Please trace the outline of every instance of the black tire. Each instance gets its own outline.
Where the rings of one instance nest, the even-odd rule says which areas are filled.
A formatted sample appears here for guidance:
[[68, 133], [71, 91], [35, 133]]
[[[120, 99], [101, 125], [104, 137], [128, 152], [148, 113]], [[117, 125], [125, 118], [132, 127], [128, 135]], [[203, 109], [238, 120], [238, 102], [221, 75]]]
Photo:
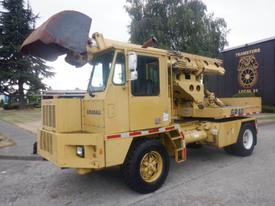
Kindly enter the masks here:
[[33, 145], [33, 153], [31, 154], [37, 154], [37, 141], [35, 141], [35, 143]]
[[[155, 140], [143, 140], [134, 143], [131, 147], [128, 153], [125, 161], [121, 168], [122, 175], [127, 186], [133, 190], [139, 193], [145, 194], [150, 193], [160, 188], [163, 184], [168, 175], [170, 162], [170, 158], [164, 146], [159, 142]], [[141, 168], [141, 164], [147, 156], [147, 155], [152, 153], [162, 158], [158, 158], [162, 160], [162, 164], [154, 164], [157, 165], [162, 165], [158, 172], [157, 178], [150, 182], [146, 181], [142, 175]], [[161, 166], [155, 166], [160, 167]]]
[[[246, 123], [244, 124], [243, 124], [240, 130], [240, 131], [237, 142], [235, 144], [228, 146], [224, 147], [224, 149], [227, 153], [238, 156], [244, 156], [242, 157], [249, 156], [252, 154], [252, 153], [256, 144], [257, 140], [256, 130], [253, 124], [251, 123]], [[251, 135], [254, 137], [247, 138], [244, 136], [247, 135]], [[247, 139], [251, 139], [252, 140], [247, 141]], [[245, 137], [246, 139], [244, 139]], [[248, 143], [249, 142], [251, 143]]]

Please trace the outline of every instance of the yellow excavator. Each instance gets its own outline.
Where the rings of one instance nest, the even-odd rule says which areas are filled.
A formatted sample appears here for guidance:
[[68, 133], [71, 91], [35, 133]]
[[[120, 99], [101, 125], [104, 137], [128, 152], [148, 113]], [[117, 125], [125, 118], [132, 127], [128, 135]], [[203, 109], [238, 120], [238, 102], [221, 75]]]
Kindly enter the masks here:
[[22, 44], [21, 51], [24, 55], [31, 55], [52, 61], [61, 55], [67, 55], [65, 59], [69, 64], [79, 67], [88, 64], [92, 69], [87, 91], [84, 97], [56, 97], [42, 101], [42, 124], [37, 137], [37, 150], [39, 155], [61, 168], [74, 168], [80, 174], [115, 166], [121, 166], [121, 170], [126, 183], [130, 188], [140, 193], [151, 193], [162, 186], [168, 174], [171, 156], [178, 164], [187, 160], [186, 147], [194, 145], [208, 145], [223, 149], [230, 154], [242, 156], [247, 156], [251, 155], [257, 142], [257, 130], [256, 119], [250, 116], [261, 111], [261, 99], [256, 97], [250, 98], [229, 98], [219, 99], [211, 92], [206, 89], [203, 83], [203, 75], [224, 75], [225, 71], [221, 60], [175, 51], [170, 51], [151, 47], [157, 39], [153, 37], [141, 45], [120, 42], [104, 38], [102, 34], [96, 33], [89, 37], [91, 18], [81, 13], [74, 11], [63, 11], [53, 16], [34, 31]]

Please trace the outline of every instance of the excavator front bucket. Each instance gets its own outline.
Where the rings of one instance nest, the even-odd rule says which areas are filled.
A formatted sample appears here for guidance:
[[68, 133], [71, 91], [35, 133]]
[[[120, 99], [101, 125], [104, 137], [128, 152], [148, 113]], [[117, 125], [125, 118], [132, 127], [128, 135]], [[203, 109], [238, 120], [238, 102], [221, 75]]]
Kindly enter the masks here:
[[20, 50], [22, 54], [36, 56], [42, 58], [46, 60], [52, 61], [56, 60], [58, 56], [65, 54], [77, 54], [82, 55], [86, 53], [86, 47], [89, 37], [89, 32], [91, 24], [91, 18], [86, 15], [76, 11], [63, 11], [56, 14], [51, 17], [28, 36], [23, 43]]

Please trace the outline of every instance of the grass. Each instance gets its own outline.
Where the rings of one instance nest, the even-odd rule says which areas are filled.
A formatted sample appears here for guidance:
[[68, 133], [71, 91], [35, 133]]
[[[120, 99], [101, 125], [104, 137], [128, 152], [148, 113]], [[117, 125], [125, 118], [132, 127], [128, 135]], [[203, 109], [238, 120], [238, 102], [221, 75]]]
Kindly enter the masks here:
[[259, 120], [270, 120], [275, 119], [275, 114], [266, 114], [262, 116], [260, 115], [256, 118]]
[[0, 110], [0, 120], [3, 120], [13, 124], [23, 123], [21, 124], [32, 122], [40, 121], [41, 115], [41, 110], [36, 108], [36, 109], [17, 110]]
[[275, 107], [273, 106], [263, 105], [262, 108], [263, 112], [270, 113], [275, 113]]
[[15, 144], [15, 142], [9, 138], [8, 138], [0, 133], [0, 148], [10, 146]]
[[36, 133], [41, 125], [41, 109], [39, 108], [34, 108], [36, 109], [15, 110], [0, 110], [0, 120], [2, 120], [8, 122], [33, 133], [36, 134]]

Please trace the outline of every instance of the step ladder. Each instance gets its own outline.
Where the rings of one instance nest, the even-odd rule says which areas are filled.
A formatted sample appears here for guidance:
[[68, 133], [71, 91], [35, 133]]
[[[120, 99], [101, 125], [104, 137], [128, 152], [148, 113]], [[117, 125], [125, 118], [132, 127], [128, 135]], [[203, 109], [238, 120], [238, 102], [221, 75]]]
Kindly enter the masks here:
[[182, 162], [186, 160], [186, 147], [183, 134], [181, 132], [180, 135], [178, 131], [174, 133], [168, 133], [168, 135], [174, 148], [175, 154], [175, 161], [178, 163]]

